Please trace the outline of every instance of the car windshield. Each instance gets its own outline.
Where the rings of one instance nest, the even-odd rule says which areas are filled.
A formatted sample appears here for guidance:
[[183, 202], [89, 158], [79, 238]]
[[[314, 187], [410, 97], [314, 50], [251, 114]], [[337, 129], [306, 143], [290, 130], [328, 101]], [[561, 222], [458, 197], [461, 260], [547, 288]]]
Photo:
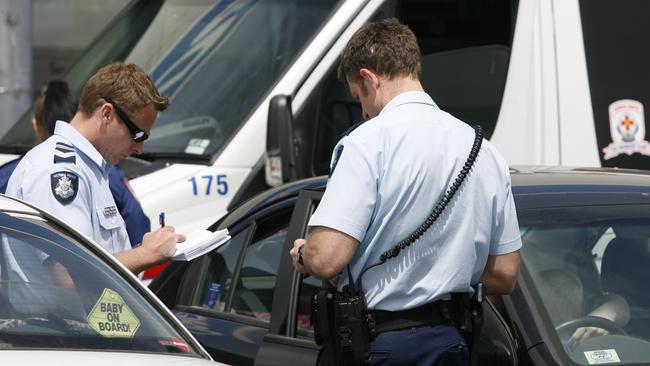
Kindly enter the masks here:
[[[127, 62], [133, 62], [147, 70], [163, 95], [171, 96], [172, 103], [168, 109], [160, 113], [145, 147], [146, 153], [208, 155], [215, 154], [233, 135], [261, 101], [333, 11], [339, 0], [166, 0], [145, 31], [137, 34], [135, 42], [128, 32], [121, 35], [132, 47], [125, 57]], [[2, 139], [2, 146], [18, 146], [33, 143], [30, 112]], [[83, 68], [77, 67], [65, 78], [79, 94], [80, 87], [99, 65]], [[95, 53], [105, 54], [107, 50], [93, 45], [96, 51], [83, 55], [88, 59], [96, 58]], [[133, 27], [133, 22], [118, 23], [112, 28]], [[124, 47], [121, 43], [109, 47]], [[143, 9], [133, 8], [144, 14]]]
[[159, 353], [178, 353], [198, 356], [197, 351], [189, 340], [184, 337], [155, 306], [148, 302], [134, 287], [107, 264], [73, 238], [56, 229], [39, 216], [0, 213], [0, 348], [5, 349], [46, 348], [88, 350], [102, 350]]
[[549, 346], [555, 346], [575, 364], [586, 365], [601, 363], [629, 364], [650, 362], [650, 294], [647, 290], [650, 277], [650, 205], [616, 205], [612, 206], [600, 206], [522, 210], [519, 215], [523, 243], [522, 252], [523, 274], [532, 281], [536, 298], [542, 305], [541, 317], [551, 333], [556, 336]]

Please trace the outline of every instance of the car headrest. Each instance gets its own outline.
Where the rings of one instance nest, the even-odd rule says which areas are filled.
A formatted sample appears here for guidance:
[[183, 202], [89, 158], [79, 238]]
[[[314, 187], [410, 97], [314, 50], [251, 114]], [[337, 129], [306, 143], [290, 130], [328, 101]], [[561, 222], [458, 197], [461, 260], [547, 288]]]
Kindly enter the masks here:
[[611, 240], [603, 254], [601, 278], [602, 286], [605, 291], [617, 293], [628, 298], [628, 302], [632, 298], [636, 298], [641, 289], [646, 288], [650, 280], [650, 254], [647, 239], [641, 238], [642, 239], [620, 238], [618, 237]]
[[612, 227], [613, 230], [617, 238], [624, 238], [638, 240], [646, 240], [650, 239], [650, 225], [648, 225], [647, 221], [627, 220], [623, 223], [618, 223]]

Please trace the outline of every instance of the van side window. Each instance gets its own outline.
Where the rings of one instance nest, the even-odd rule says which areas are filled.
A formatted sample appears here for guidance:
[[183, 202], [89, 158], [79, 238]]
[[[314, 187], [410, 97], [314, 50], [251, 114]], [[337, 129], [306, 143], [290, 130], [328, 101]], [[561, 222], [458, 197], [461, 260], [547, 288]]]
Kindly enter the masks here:
[[[506, 81], [518, 1], [467, 1], [463, 2], [403, 0], [391, 2], [389, 6], [383, 7], [373, 20], [395, 17], [412, 29], [418, 39], [422, 54], [422, 85], [439, 107], [470, 125], [482, 125], [485, 137], [490, 138], [496, 126]], [[352, 99], [347, 88], [336, 76], [338, 61], [330, 67], [329, 72], [310, 94], [306, 102], [297, 113], [295, 120], [296, 136], [299, 140], [314, 142], [303, 144], [298, 165], [315, 175], [327, 174], [333, 149], [341, 134], [353, 125], [362, 120], [360, 104]]]

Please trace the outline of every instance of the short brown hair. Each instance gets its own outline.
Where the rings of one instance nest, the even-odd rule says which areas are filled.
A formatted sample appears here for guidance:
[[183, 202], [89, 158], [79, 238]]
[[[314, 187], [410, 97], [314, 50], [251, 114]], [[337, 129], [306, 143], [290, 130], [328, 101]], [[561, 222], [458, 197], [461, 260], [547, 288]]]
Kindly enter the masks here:
[[379, 22], [364, 24], [352, 37], [343, 51], [338, 69], [338, 76], [341, 81], [346, 82], [346, 76], [355, 81], [360, 81], [359, 70], [365, 67], [392, 80], [395, 76], [421, 78], [421, 54], [415, 35], [408, 26], [401, 24], [395, 17]]
[[131, 116], [138, 113], [147, 106], [152, 105], [159, 111], [166, 109], [170, 102], [169, 97], [162, 97], [153, 82], [142, 68], [134, 64], [126, 64], [118, 62], [107, 65], [96, 72], [85, 84], [79, 102], [79, 110], [87, 116], [92, 115], [93, 111], [105, 102], [102, 97], [109, 97]]

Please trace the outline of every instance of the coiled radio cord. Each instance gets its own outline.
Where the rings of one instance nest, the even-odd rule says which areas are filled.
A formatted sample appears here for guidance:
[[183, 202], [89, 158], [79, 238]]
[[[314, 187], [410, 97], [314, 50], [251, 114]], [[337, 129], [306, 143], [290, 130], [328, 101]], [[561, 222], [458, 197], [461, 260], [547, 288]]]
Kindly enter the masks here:
[[475, 134], [475, 139], [469, 155], [463, 167], [455, 180], [448, 189], [443, 197], [432, 211], [428, 218], [408, 237], [397, 244], [392, 248], [381, 254], [379, 262], [368, 267], [362, 270], [357, 281], [358, 288], [360, 288], [361, 278], [366, 271], [384, 263], [388, 260], [398, 256], [401, 251], [415, 242], [427, 231], [440, 216], [444, 210], [451, 201], [462, 184], [473, 165], [477, 157], [481, 147], [483, 138], [481, 125], [474, 126]]

